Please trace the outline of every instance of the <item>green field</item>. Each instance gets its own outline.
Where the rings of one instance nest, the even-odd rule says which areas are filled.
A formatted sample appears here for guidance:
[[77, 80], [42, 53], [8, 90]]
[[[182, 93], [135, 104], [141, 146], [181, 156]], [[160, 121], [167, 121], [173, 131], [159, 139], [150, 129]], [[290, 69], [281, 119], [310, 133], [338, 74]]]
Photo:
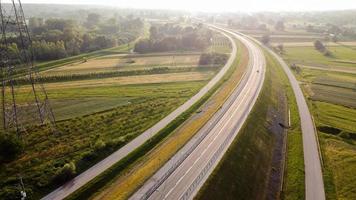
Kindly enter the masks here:
[[324, 159], [324, 178], [327, 194], [329, 199], [356, 199], [356, 191], [354, 186], [356, 182], [355, 174], [356, 168], [355, 169], [356, 155], [356, 125], [356, 109], [349, 108], [333, 104], [316, 101], [312, 103], [315, 117], [320, 136], [322, 139], [322, 151]]
[[[15, 160], [0, 165], [0, 199], [9, 199], [18, 197], [18, 172], [22, 176], [29, 196], [35, 199], [39, 198], [64, 182], [74, 175], [80, 173], [114, 151], [118, 149], [156, 123], [196, 93], [216, 74], [222, 65], [206, 66], [199, 66], [198, 61], [202, 52], [180, 52], [149, 54], [128, 54], [128, 45], [113, 49], [100, 51], [67, 59], [40, 64], [40, 79], [45, 85], [57, 122], [57, 130], [54, 134], [51, 127], [35, 125], [34, 118], [18, 118], [24, 122], [33, 123], [26, 126], [27, 130], [23, 135], [25, 149], [23, 153]], [[29, 116], [36, 111], [28, 102], [33, 96], [30, 85], [25, 81], [21, 82], [21, 76], [18, 80], [21, 85], [15, 94], [19, 106], [19, 112], [25, 116]], [[73, 174], [68, 176], [63, 174], [66, 166], [74, 166]], [[216, 52], [227, 53], [230, 47], [213, 50]]]
[[303, 89], [305, 94], [308, 98], [310, 107], [314, 117], [319, 134], [323, 159], [323, 171], [325, 187], [327, 199], [344, 199], [349, 200], [356, 198], [356, 194], [355, 187], [356, 183], [355, 164], [356, 148], [355, 144], [356, 134], [356, 108], [356, 77], [355, 73], [356, 69], [355, 60], [356, 56], [356, 52], [353, 46], [337, 45], [326, 47], [332, 52], [332, 56], [328, 57], [323, 55], [311, 46], [291, 46], [285, 47], [285, 52], [283, 56], [290, 64], [295, 63], [300, 67], [298, 71], [294, 70], [297, 77], [303, 84]]
[[304, 86], [306, 94], [313, 100], [320, 101], [329, 102], [340, 105], [356, 108], [356, 74], [354, 74], [343, 72], [339, 72], [319, 70], [313, 69], [303, 68], [301, 72], [298, 74], [298, 78], [302, 81], [306, 83]]
[[333, 68], [342, 67], [349, 67], [353, 68], [356, 67], [355, 61], [356, 55], [356, 51], [350, 47], [340, 46], [331, 46], [327, 48], [332, 52], [332, 56], [327, 57], [318, 51], [312, 46], [307, 47], [285, 47], [285, 52], [283, 58], [290, 63], [295, 63], [300, 64], [320, 66], [332, 66]]

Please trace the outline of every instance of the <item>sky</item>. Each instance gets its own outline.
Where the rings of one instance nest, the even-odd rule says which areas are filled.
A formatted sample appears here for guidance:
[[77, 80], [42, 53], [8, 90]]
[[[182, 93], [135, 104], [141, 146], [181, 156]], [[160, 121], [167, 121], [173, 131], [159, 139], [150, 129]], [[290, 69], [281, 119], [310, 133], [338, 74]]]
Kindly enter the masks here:
[[[356, 9], [356, 0], [22, 0], [23, 3], [46, 3], [50, 4], [54, 3], [69, 4], [90, 4], [107, 5], [125, 8], [136, 8], [159, 9], [168, 9], [179, 10], [196, 11], [219, 12], [228, 11], [226, 12], [241, 11], [251, 12], [260, 11], [300, 11], [333, 10]], [[10, 0], [2, 0], [2, 2], [6, 2]]]

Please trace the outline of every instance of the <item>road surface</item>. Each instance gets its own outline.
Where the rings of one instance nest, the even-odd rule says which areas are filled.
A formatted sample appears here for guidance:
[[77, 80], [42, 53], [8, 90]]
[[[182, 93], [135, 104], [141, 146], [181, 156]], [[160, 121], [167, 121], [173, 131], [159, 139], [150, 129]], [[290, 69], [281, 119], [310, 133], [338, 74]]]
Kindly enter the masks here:
[[214, 78], [210, 80], [208, 84], [204, 86], [201, 90], [190, 99], [171, 113], [156, 124], [127, 144], [103, 160], [82, 173], [64, 185], [58, 188], [46, 196], [41, 199], [46, 200], [58, 200], [63, 199], [81, 187], [125, 157], [131, 152], [143, 144], [165, 127], [176, 118], [185, 111], [189, 109], [192, 105], [199, 101], [209, 90], [213, 88], [216, 84], [225, 74], [231, 66], [236, 57], [237, 52], [237, 48], [234, 42], [231, 40], [232, 46], [232, 50], [231, 55], [227, 62]]
[[226, 31], [239, 40], [246, 46], [249, 51], [249, 63], [248, 70], [242, 80], [222, 107], [192, 139], [154, 175], [129, 199], [133, 200], [150, 199], [154, 200], [159, 199], [167, 199], [171, 200], [180, 199], [192, 199], [221, 159], [245, 122], [257, 99], [263, 85], [265, 74], [265, 59], [262, 51], [257, 45], [246, 38], [232, 32]]
[[325, 200], [325, 195], [323, 179], [321, 163], [321, 159], [319, 149], [319, 145], [317, 139], [317, 133], [315, 132], [314, 123], [302, 91], [297, 80], [288, 66], [281, 57], [269, 49], [268, 50], [278, 61], [281, 65], [287, 75], [290, 82], [296, 98], [301, 123], [303, 142], [304, 161], [305, 169], [305, 178], [306, 200]]

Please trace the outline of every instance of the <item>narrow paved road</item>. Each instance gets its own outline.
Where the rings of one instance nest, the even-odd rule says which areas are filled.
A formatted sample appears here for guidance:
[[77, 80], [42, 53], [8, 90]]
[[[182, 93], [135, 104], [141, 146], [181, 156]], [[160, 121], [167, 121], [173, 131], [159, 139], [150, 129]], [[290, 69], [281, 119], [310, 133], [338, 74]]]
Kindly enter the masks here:
[[265, 59], [262, 51], [256, 44], [245, 38], [232, 32], [226, 31], [242, 42], [247, 47], [250, 56], [248, 70], [244, 77], [229, 98], [224, 104], [220, 111], [216, 113], [202, 129], [168, 162], [153, 176], [145, 183], [143, 187], [134, 194], [131, 198], [132, 200], [145, 199], [167, 199], [171, 200], [180, 199], [192, 199], [211, 173], [223, 156], [243, 125], [254, 105], [257, 99], [262, 87], [265, 75]]
[[171, 113], [156, 124], [127, 144], [103, 160], [79, 175], [64, 185], [55, 190], [46, 196], [41, 199], [48, 200], [58, 200], [63, 199], [81, 187], [125, 157], [131, 152], [143, 144], [161, 130], [165, 127], [177, 117], [201, 99], [209, 90], [215, 86], [217, 82], [221, 80], [221, 79], [231, 66], [236, 57], [237, 48], [233, 42], [231, 55], [224, 67], [223, 67], [215, 77], [196, 94], [190, 99]]
[[305, 170], [305, 180], [306, 196], [306, 200], [325, 200], [325, 195], [323, 179], [320, 154], [319, 151], [319, 145], [317, 139], [317, 134], [315, 131], [313, 120], [308, 108], [307, 104], [302, 91], [297, 80], [288, 66], [281, 57], [269, 49], [267, 50], [276, 58], [283, 68], [288, 77], [295, 95], [296, 97], [297, 104], [300, 117], [302, 131], [303, 141], [304, 160]]

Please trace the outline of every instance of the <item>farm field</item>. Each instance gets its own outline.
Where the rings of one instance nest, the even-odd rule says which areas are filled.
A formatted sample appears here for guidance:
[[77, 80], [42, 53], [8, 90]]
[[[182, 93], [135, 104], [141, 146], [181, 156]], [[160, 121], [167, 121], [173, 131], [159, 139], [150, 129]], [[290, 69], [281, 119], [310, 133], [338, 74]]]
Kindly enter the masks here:
[[323, 54], [316, 50], [313, 46], [309, 47], [285, 47], [285, 54], [283, 55], [284, 59], [291, 63], [301, 64], [305, 65], [326, 66], [330, 66], [334, 68], [341, 67], [356, 68], [356, 51], [350, 47], [340, 46], [332, 46], [328, 47], [332, 55], [328, 57], [323, 55]]
[[282, 43], [310, 43], [318, 39], [323, 39], [322, 35], [321, 34], [311, 33], [306, 32], [302, 30], [294, 29], [288, 29], [284, 31], [280, 31], [272, 30], [274, 31], [256, 30], [242, 30], [240, 31], [251, 36], [257, 39], [257, 40], [261, 40], [262, 36], [266, 34], [270, 35], [270, 42], [279, 44]]
[[[164, 117], [200, 90], [218, 71], [222, 65], [199, 65], [199, 59], [202, 52], [177, 52], [146, 54], [128, 54], [127, 49], [121, 51], [111, 50], [102, 55], [86, 59], [77, 59], [72, 63], [54, 67], [48, 66], [45, 71], [40, 72], [40, 80], [44, 83], [57, 121], [55, 134], [49, 126], [30, 125], [23, 135], [25, 151], [17, 160], [0, 165], [0, 199], [17, 195], [18, 174], [20, 171], [28, 194], [36, 199], [60, 185], [74, 174], [78, 174], [121, 147]], [[26, 110], [25, 104], [29, 97], [30, 85], [24, 81], [15, 96], [22, 110], [29, 112], [34, 112], [34, 110]], [[214, 52], [228, 53], [229, 47], [220, 47], [222, 44], [214, 44]], [[63, 171], [65, 166], [72, 166], [72, 175], [63, 177]], [[117, 74], [116, 71], [124, 71], [124, 74]], [[106, 73], [110, 76], [101, 76]], [[83, 76], [77, 79], [76, 75]], [[34, 119], [21, 119], [25, 121]]]
[[171, 54], [153, 54], [142, 56], [138, 55], [134, 56], [125, 54], [121, 55], [113, 55], [105, 56], [83, 62], [67, 65], [43, 72], [42, 75], [47, 76], [73, 74], [95, 73], [104, 72], [119, 71], [139, 69], [149, 69], [155, 67], [159, 67], [166, 66], [170, 67], [179, 66], [197, 66], [198, 60], [199, 62], [200, 53], [186, 55], [177, 53]]
[[354, 42], [350, 42], [346, 44], [339, 44], [327, 45], [327, 48], [332, 52], [332, 56], [325, 56], [315, 49], [314, 46], [303, 46], [296, 44], [294, 47], [290, 44], [284, 48], [283, 58], [291, 64], [296, 64], [297, 68], [294, 68], [294, 72], [303, 86], [304, 93], [308, 97], [310, 108], [313, 114], [315, 122], [319, 135], [323, 160], [323, 171], [326, 195], [328, 199], [356, 199], [355, 193], [356, 177], [355, 171], [356, 143], [356, 128], [355, 124], [356, 112], [356, 63], [355, 65], [356, 52]]
[[[116, 177], [105, 182], [102, 189], [98, 189], [94, 184], [91, 186], [78, 192], [79, 194], [72, 197], [69, 199], [86, 199], [90, 197], [94, 199], [126, 199], [157, 170], [166, 163], [167, 160], [173, 155], [194, 136], [199, 129], [212, 117], [214, 113], [218, 111], [222, 105], [239, 82], [247, 66], [248, 56], [247, 50], [240, 42], [236, 40], [238, 47], [238, 53], [233, 65], [225, 75], [223, 80], [219, 81], [218, 86], [208, 93], [206, 102], [198, 106], [196, 111], [180, 126], [173, 131], [170, 136], [166, 138], [155, 148], [139, 159], [127, 169], [119, 173], [113, 174]], [[89, 188], [94, 188], [95, 194], [88, 194], [88, 191], [94, 191]]]

